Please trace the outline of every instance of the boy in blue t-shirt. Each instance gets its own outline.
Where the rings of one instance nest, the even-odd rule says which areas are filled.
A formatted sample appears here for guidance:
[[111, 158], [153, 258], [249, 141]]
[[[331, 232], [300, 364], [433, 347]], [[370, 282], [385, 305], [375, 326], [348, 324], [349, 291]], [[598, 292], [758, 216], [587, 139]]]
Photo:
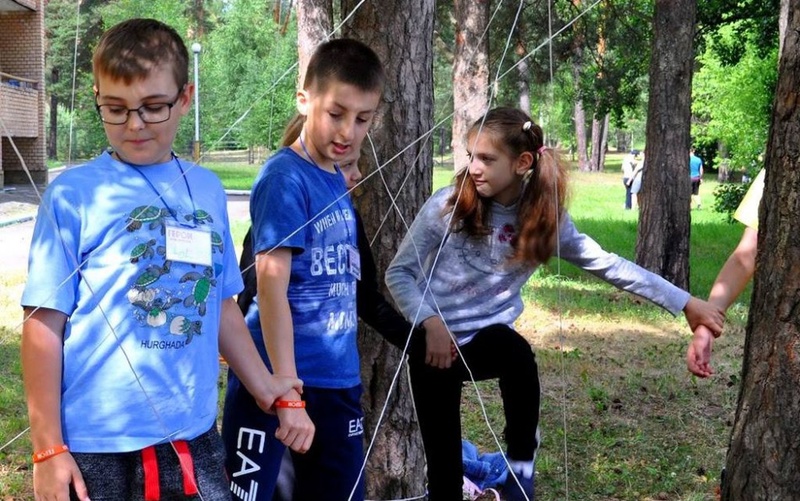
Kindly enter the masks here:
[[701, 199], [699, 193], [699, 188], [702, 181], [703, 171], [703, 164], [702, 159], [696, 155], [694, 147], [690, 149], [689, 164], [689, 169], [691, 185], [691, 204], [696, 206], [699, 210], [701, 207]]
[[290, 391], [294, 397], [302, 384], [296, 377], [273, 377], [256, 353], [239, 308], [231, 297], [243, 288], [228, 227], [226, 197], [215, 174], [175, 156], [171, 150], [181, 117], [190, 110], [193, 84], [188, 81], [188, 52], [177, 32], [156, 20], [134, 19], [116, 25], [101, 37], [93, 58], [95, 104], [113, 153], [104, 153], [86, 165], [66, 171], [44, 193], [32, 241], [27, 282], [21, 302], [25, 312], [21, 353], [33, 448], [34, 489], [37, 499], [229, 499], [230, 493], [222, 459], [224, 453], [216, 425], [219, 354], [224, 356], [256, 399], [260, 409], [271, 410], [275, 400]]
[[236, 377], [229, 386], [224, 413], [223, 430], [233, 491], [248, 495], [258, 491], [258, 499], [271, 500], [284, 448], [276, 439], [305, 454], [294, 454], [295, 478], [294, 499], [349, 499], [363, 499], [363, 480], [360, 475], [363, 458], [363, 413], [360, 406], [361, 387], [357, 346], [356, 281], [361, 271], [354, 212], [338, 163], [358, 152], [380, 102], [384, 79], [382, 64], [373, 51], [358, 41], [342, 38], [321, 44], [310, 59], [302, 89], [297, 94], [297, 109], [306, 118], [299, 138], [269, 159], [257, 177], [252, 190], [250, 202], [258, 293], [245, 318], [258, 348], [276, 374], [304, 378], [304, 400], [298, 393], [279, 403], [275, 418], [256, 415], [247, 392], [236, 386]]

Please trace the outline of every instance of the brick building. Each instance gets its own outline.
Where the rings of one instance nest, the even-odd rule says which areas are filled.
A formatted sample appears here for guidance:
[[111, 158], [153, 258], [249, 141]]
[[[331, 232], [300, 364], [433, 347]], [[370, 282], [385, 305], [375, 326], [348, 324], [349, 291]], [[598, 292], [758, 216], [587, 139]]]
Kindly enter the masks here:
[[[45, 158], [45, 124], [44, 52], [45, 36], [44, 13], [46, 0], [0, 0], [0, 188], [5, 184], [27, 184], [31, 182], [24, 170], [20, 155], [37, 184], [45, 184], [47, 177]], [[20, 151], [19, 156], [13, 147]]]

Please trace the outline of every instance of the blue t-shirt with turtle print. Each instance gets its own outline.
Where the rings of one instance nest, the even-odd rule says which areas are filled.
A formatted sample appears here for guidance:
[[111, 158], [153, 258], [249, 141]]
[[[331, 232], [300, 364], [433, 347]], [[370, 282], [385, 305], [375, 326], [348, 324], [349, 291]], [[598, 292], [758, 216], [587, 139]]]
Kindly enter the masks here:
[[196, 438], [214, 425], [217, 412], [218, 346], [221, 302], [243, 289], [229, 230], [225, 193], [217, 177], [208, 170], [177, 158], [161, 164], [142, 166], [125, 165], [106, 152], [88, 164], [66, 170], [46, 190], [38, 214], [30, 253], [28, 279], [21, 302], [25, 307], [42, 307], [63, 312], [68, 318], [64, 334], [62, 392], [62, 426], [66, 444], [75, 452], [125, 452], [172, 440]]

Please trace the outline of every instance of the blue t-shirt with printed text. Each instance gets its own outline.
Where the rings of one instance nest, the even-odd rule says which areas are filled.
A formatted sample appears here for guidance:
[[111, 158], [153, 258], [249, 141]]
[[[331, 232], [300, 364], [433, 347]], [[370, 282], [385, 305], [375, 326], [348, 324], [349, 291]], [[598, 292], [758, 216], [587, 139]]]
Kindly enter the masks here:
[[[125, 452], [172, 440], [195, 438], [213, 426], [216, 421], [220, 315], [222, 301], [243, 289], [229, 229], [225, 194], [217, 177], [208, 170], [179, 159], [140, 168], [123, 163], [106, 153], [86, 165], [64, 171], [48, 188], [41, 203], [31, 246], [28, 278], [21, 302], [23, 306], [49, 308], [68, 315], [63, 337], [62, 428], [66, 444], [75, 452]], [[177, 258], [167, 240], [172, 228], [195, 238], [189, 241], [206, 252], [201, 264]]]
[[[329, 173], [303, 158], [289, 148], [283, 148], [268, 160], [257, 177], [251, 193], [250, 211], [253, 224], [253, 249], [256, 254], [283, 247], [293, 250], [290, 279], [287, 294], [293, 322], [295, 359], [298, 376], [309, 386], [323, 388], [349, 388], [360, 384], [359, 365], [356, 336], [357, 320], [355, 296], [356, 280], [349, 270], [348, 262], [350, 253], [357, 252], [354, 210], [341, 172]], [[264, 346], [256, 298], [246, 317], [248, 326], [263, 357], [269, 363]]]

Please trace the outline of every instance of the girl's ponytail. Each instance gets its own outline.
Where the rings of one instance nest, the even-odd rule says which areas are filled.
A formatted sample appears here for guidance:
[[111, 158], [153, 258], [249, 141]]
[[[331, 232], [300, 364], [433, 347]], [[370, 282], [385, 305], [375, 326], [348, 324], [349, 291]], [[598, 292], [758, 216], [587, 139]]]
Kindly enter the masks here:
[[[531, 265], [546, 263], [555, 251], [558, 227], [563, 216], [567, 195], [567, 169], [557, 151], [540, 145], [534, 152], [535, 160], [525, 182], [519, 204], [518, 221], [518, 236], [515, 248], [515, 258]], [[535, 129], [541, 130], [537, 125]]]
[[284, 130], [281, 142], [281, 146], [291, 146], [297, 139], [300, 135], [305, 122], [305, 116], [298, 113], [296, 113], [289, 122]]

